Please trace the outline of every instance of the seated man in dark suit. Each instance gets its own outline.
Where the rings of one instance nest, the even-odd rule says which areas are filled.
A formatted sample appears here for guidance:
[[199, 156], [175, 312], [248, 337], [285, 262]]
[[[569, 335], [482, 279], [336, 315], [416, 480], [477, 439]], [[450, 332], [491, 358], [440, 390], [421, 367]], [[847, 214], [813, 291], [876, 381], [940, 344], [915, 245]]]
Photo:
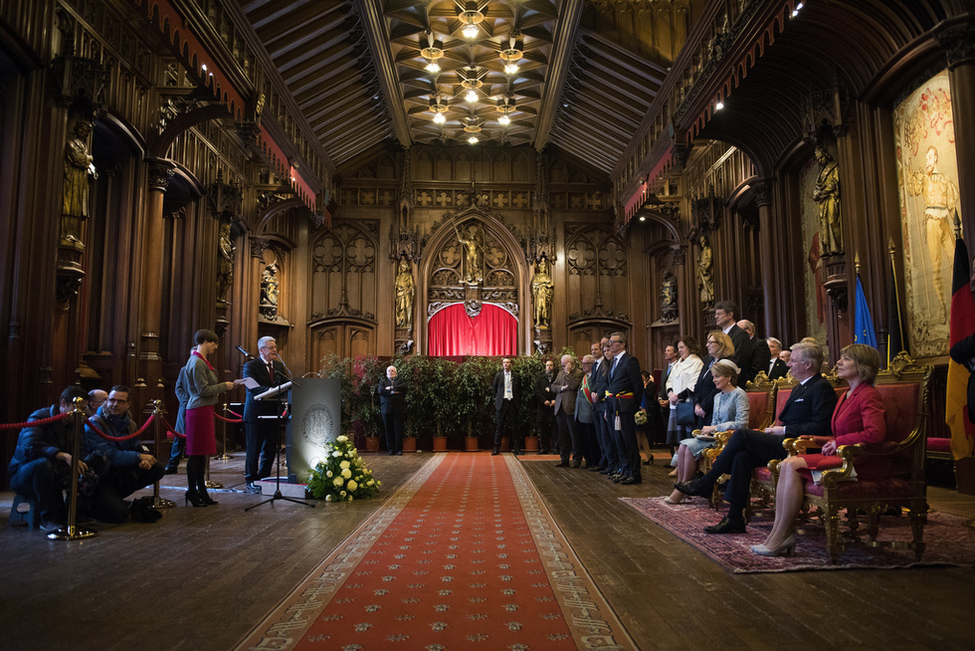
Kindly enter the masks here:
[[744, 319], [737, 322], [738, 326], [748, 335], [747, 350], [738, 355], [739, 365], [742, 369], [738, 379], [738, 386], [744, 387], [750, 381], [754, 380], [760, 371], [767, 371], [769, 367], [771, 352], [765, 340], [756, 337], [756, 329], [753, 322]]
[[674, 488], [687, 495], [710, 496], [717, 481], [724, 473], [732, 473], [724, 497], [730, 504], [729, 514], [718, 524], [704, 528], [707, 533], [745, 533], [743, 512], [748, 500], [753, 469], [765, 465], [771, 460], [784, 458], [787, 454], [782, 445], [783, 439], [804, 436], [829, 436], [830, 423], [837, 400], [835, 391], [819, 371], [823, 363], [823, 353], [818, 345], [801, 343], [793, 346], [790, 362], [791, 373], [801, 383], [794, 388], [780, 414], [779, 420], [784, 425], [768, 427], [762, 432], [745, 429], [736, 430], [708, 473], [699, 479], [674, 483]]
[[[89, 505], [89, 513], [101, 521], [116, 523], [122, 522], [129, 516], [129, 503], [123, 499], [136, 491], [155, 483], [164, 475], [164, 466], [157, 462], [154, 456], [145, 452], [138, 437], [120, 441], [107, 440], [86, 425], [85, 435], [88, 448], [92, 453], [107, 460], [107, 468], [102, 472]], [[137, 425], [129, 413], [129, 388], [118, 384], [110, 392], [106, 401], [90, 420], [101, 432], [109, 436], [119, 438], [129, 436], [137, 431]]]
[[496, 410], [496, 426], [494, 442], [493, 455], [500, 453], [502, 435], [505, 429], [510, 430], [512, 450], [515, 455], [521, 455], [521, 442], [517, 426], [517, 417], [520, 400], [520, 378], [512, 371], [512, 360], [505, 357], [502, 361], [502, 368], [495, 376], [493, 383], [495, 398], [494, 402]]
[[[76, 397], [87, 401], [88, 395], [78, 386], [69, 386], [61, 394], [59, 404], [33, 412], [28, 419], [28, 425], [21, 430], [14, 454], [8, 466], [11, 487], [18, 495], [37, 504], [41, 517], [41, 528], [50, 531], [66, 525], [68, 512], [63, 493], [71, 478], [73, 422], [70, 418], [42, 425], [35, 425], [30, 423], [72, 412]], [[84, 457], [86, 448], [82, 439], [79, 457]], [[86, 472], [87, 466], [79, 459], [79, 471]]]

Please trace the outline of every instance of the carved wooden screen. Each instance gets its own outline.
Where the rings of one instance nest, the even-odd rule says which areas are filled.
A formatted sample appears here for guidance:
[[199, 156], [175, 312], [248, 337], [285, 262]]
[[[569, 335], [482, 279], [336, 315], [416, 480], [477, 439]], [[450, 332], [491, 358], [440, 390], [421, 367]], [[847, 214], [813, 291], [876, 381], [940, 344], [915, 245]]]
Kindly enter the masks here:
[[329, 230], [324, 232], [312, 245], [312, 311], [314, 355], [319, 359], [331, 351], [340, 356], [375, 353], [375, 334], [378, 291], [376, 270], [378, 221], [370, 221], [338, 222]]
[[611, 224], [595, 224], [567, 223], [565, 253], [567, 272], [567, 286], [566, 290], [569, 333], [569, 340], [578, 355], [588, 353], [588, 345], [582, 346], [587, 342], [591, 343], [614, 329], [630, 330], [627, 251], [624, 242], [615, 234]]

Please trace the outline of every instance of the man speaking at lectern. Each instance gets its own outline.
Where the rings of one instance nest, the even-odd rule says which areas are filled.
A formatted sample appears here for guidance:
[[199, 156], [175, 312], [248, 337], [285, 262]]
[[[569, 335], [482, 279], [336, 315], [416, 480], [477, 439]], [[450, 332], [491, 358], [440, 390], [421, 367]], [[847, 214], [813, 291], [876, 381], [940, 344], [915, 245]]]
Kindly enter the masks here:
[[[247, 389], [243, 418], [246, 432], [246, 451], [245, 470], [246, 492], [258, 493], [262, 490], [253, 482], [270, 476], [272, 463], [275, 455], [276, 429], [280, 426], [275, 420], [259, 419], [260, 416], [277, 415], [279, 403], [275, 400], [255, 401], [254, 397], [288, 381], [284, 366], [278, 359], [275, 338], [266, 336], [258, 340], [259, 357], [246, 363], [243, 369], [243, 376], [253, 378], [260, 386]], [[258, 455], [260, 451], [260, 467], [258, 470]]]

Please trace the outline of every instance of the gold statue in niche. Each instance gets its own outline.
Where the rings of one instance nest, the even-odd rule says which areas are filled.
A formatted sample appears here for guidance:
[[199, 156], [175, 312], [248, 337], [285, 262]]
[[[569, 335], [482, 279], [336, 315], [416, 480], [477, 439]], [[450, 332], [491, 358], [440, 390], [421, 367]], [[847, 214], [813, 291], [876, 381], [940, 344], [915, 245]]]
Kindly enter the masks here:
[[713, 257], [713, 250], [708, 241], [707, 237], [702, 234], [699, 240], [701, 247], [701, 253], [698, 266], [698, 283], [700, 291], [700, 299], [702, 304], [709, 308], [714, 301]]
[[538, 262], [531, 284], [531, 288], [533, 299], [533, 316], [534, 326], [539, 329], [550, 329], [551, 305], [554, 292], [554, 284], [548, 270], [548, 265], [546, 260], [543, 256]]
[[479, 225], [472, 223], [464, 229], [463, 236], [454, 224], [459, 242], [464, 246], [464, 283], [468, 285], [480, 285], [483, 281], [483, 239]]
[[947, 256], [948, 264], [952, 264], [953, 248], [955, 240], [950, 221], [952, 214], [956, 213], [959, 199], [958, 189], [952, 180], [937, 170], [938, 151], [936, 146], [932, 145], [927, 148], [925, 169], [911, 172], [906, 182], [907, 191], [912, 196], [922, 196], [925, 207], [924, 212], [925, 236], [932, 272], [934, 287], [940, 303], [940, 323], [947, 323], [947, 302], [942, 272], [942, 256]]
[[78, 247], [82, 247], [82, 222], [88, 218], [90, 210], [89, 205], [89, 176], [93, 179], [98, 177], [88, 147], [88, 139], [93, 126], [91, 121], [83, 117], [77, 117], [73, 129], [73, 136], [67, 140], [65, 151], [64, 178], [61, 225], [61, 243]]
[[397, 328], [412, 329], [413, 317], [413, 310], [415, 291], [415, 284], [408, 259], [404, 256], [400, 261], [397, 275], [395, 281], [395, 320]]
[[822, 255], [841, 253], [843, 248], [840, 194], [838, 166], [829, 153], [823, 147], [816, 147], [814, 156], [816, 160], [822, 167], [815, 187], [813, 191], [813, 200], [819, 204], [820, 220], [820, 243]]

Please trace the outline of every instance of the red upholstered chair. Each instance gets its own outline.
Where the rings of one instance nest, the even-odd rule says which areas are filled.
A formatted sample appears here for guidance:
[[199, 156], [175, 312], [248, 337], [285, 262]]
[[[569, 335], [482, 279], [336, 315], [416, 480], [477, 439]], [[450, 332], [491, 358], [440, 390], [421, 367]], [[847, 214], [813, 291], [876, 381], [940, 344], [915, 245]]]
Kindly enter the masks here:
[[[826, 527], [828, 552], [831, 562], [835, 562], [841, 550], [851, 545], [865, 542], [871, 546], [896, 546], [893, 542], [877, 541], [881, 516], [890, 508], [908, 508], [914, 540], [908, 544], [919, 561], [924, 550], [923, 531], [927, 513], [925, 471], [927, 413], [929, 405], [929, 384], [933, 366], [918, 365], [903, 351], [891, 362], [891, 367], [878, 375], [876, 385], [884, 401], [887, 414], [887, 438], [883, 443], [842, 446], [837, 453], [844, 459], [843, 467], [823, 472], [822, 484], [807, 483], [803, 509], [817, 509]], [[800, 453], [811, 447], [819, 447], [825, 440], [789, 439], [785, 444]], [[858, 527], [861, 513], [867, 517], [866, 535], [870, 542], [864, 541]], [[847, 528], [841, 537], [838, 516], [845, 508]], [[856, 481], [847, 481], [854, 464], [861, 467]]]

